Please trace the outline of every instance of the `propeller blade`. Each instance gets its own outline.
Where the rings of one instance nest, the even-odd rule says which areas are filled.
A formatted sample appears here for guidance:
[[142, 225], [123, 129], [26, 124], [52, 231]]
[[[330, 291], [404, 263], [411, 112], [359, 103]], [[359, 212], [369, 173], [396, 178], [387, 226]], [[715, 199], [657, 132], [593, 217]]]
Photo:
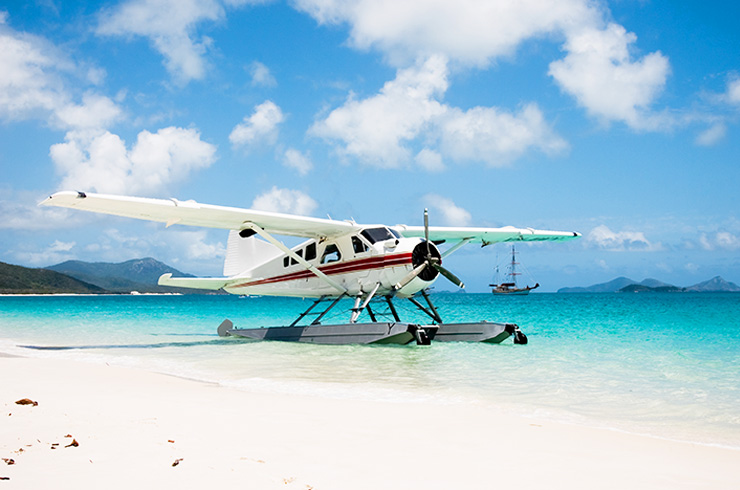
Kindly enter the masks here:
[[415, 268], [400, 281], [395, 285], [394, 289], [399, 290], [403, 288], [421, 273], [428, 264], [429, 262], [425, 261]]
[[424, 213], [424, 223], [425, 239], [428, 243], [429, 239], [429, 223], [428, 210], [429, 209], [425, 208]]
[[431, 249], [429, 239], [429, 223], [428, 210], [429, 209], [425, 208], [424, 213], [424, 227], [425, 239], [427, 246], [427, 259], [431, 259]]
[[432, 263], [432, 266], [447, 279], [459, 287], [464, 289], [465, 284], [456, 276], [451, 272], [437, 263]]

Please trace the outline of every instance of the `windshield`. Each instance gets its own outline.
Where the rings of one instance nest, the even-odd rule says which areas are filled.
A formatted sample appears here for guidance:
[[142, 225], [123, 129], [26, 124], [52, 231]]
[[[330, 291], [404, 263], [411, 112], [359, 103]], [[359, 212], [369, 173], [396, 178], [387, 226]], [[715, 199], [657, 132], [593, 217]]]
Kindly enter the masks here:
[[364, 229], [360, 234], [367, 239], [371, 244], [378, 242], [396, 238], [396, 237], [388, 228], [382, 227], [377, 228]]

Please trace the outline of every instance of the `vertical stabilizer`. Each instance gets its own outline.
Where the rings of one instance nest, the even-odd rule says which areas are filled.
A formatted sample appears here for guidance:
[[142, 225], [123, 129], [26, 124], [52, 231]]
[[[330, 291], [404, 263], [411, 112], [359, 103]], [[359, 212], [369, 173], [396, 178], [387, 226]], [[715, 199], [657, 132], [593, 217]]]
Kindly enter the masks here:
[[240, 236], [238, 231], [232, 230], [229, 234], [226, 257], [223, 270], [224, 276], [230, 277], [245, 272], [267, 261], [280, 256], [284, 253], [275, 246], [254, 236], [243, 238]]

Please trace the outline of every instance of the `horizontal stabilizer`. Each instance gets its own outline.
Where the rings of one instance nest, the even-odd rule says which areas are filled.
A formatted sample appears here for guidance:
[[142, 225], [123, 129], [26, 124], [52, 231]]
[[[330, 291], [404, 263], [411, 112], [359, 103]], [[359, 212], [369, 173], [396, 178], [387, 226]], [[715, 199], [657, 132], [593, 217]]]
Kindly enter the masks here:
[[158, 281], [158, 285], [185, 288], [204, 289], [213, 290], [219, 290], [234, 280], [230, 278], [173, 278], [171, 272], [161, 275]]

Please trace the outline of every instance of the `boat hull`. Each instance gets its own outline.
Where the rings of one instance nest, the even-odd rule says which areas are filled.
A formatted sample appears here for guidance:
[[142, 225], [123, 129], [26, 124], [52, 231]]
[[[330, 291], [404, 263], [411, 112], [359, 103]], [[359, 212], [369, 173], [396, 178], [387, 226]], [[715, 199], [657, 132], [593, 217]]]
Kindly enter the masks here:
[[532, 289], [528, 288], [527, 289], [505, 290], [494, 290], [493, 289], [492, 294], [497, 295], [528, 295], [531, 290]]

